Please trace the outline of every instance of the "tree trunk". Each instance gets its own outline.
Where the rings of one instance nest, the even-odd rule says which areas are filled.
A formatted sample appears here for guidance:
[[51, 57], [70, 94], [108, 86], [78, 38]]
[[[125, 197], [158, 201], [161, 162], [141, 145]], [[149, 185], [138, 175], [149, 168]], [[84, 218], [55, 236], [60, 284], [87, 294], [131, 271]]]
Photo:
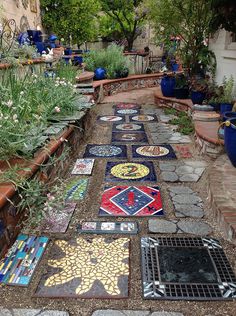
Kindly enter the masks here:
[[128, 46], [128, 51], [131, 51], [133, 48], [134, 38], [133, 37], [131, 38], [127, 38]]

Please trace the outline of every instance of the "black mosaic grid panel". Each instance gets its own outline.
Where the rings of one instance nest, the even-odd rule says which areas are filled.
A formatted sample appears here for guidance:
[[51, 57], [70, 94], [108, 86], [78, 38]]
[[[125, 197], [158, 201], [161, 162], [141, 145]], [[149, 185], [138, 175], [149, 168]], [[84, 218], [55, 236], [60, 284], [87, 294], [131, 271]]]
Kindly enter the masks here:
[[[144, 299], [169, 300], [231, 300], [236, 297], [236, 278], [220, 244], [217, 240], [210, 238], [181, 238], [161, 237], [157, 238], [143, 237], [141, 241], [142, 269], [143, 285], [143, 293]], [[160, 264], [160, 252], [165, 249], [181, 249], [188, 252], [193, 250], [200, 253], [203, 251], [207, 254], [207, 260], [209, 260], [208, 269], [212, 269], [212, 273], [215, 277], [212, 281], [204, 282], [165, 282], [162, 280], [163, 274]], [[191, 273], [195, 273], [197, 275], [195, 264], [191, 264]], [[186, 274], [184, 267], [183, 271], [179, 271], [181, 276]], [[176, 259], [172, 256], [169, 260], [173, 262]], [[167, 270], [166, 276], [170, 275]], [[163, 251], [165, 257], [165, 251]]]

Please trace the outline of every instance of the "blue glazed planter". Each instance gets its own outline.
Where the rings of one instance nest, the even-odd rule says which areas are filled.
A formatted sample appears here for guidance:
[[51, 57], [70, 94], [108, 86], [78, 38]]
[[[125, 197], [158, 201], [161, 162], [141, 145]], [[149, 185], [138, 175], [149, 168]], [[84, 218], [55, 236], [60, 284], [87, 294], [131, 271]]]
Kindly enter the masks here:
[[95, 80], [102, 80], [106, 78], [106, 70], [103, 68], [96, 68], [94, 72], [95, 76], [95, 78], [94, 76]]
[[176, 63], [172, 64], [171, 67], [173, 72], [177, 72], [179, 68], [179, 65]]
[[229, 112], [232, 111], [232, 104], [228, 103], [221, 103], [220, 106], [220, 113], [223, 117], [224, 115], [225, 112]]
[[236, 112], [228, 111], [229, 112], [224, 112], [223, 117], [223, 121], [229, 120], [230, 119], [234, 119], [232, 118], [236, 119]]
[[205, 94], [204, 92], [196, 91], [191, 91], [191, 99], [194, 105], [195, 104], [202, 104], [205, 98]]
[[220, 103], [209, 103], [209, 105], [211, 105], [214, 109], [214, 111], [219, 112], [220, 110]]
[[72, 55], [73, 51], [71, 50], [73, 49], [67, 48], [64, 50], [64, 54], [68, 56], [68, 55]]
[[161, 83], [161, 89], [163, 96], [168, 97], [174, 97], [175, 80], [175, 78], [173, 77], [166, 76], [162, 78]]
[[224, 139], [225, 149], [229, 159], [234, 167], [236, 167], [236, 118], [233, 118], [228, 120], [230, 122], [230, 126], [225, 125], [224, 130]]

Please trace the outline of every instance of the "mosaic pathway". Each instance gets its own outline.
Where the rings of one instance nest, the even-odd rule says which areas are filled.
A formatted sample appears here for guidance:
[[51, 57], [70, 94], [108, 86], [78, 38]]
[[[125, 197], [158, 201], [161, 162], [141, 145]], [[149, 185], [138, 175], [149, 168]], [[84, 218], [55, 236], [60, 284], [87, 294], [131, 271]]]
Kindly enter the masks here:
[[91, 175], [95, 160], [93, 159], [77, 159], [73, 169], [71, 173], [73, 174], [71, 175]]
[[127, 158], [127, 149], [125, 145], [121, 145], [117, 146], [113, 145], [99, 145], [93, 144], [95, 145], [87, 145], [84, 155], [84, 157], [88, 157], [105, 158], [113, 157], [118, 158]]
[[113, 132], [112, 135], [112, 143], [118, 143], [116, 142], [123, 143], [148, 143], [148, 139], [146, 133], [144, 132], [134, 132], [128, 131], [130, 132]]
[[135, 158], [143, 158], [145, 157], [153, 159], [175, 159], [177, 158], [175, 153], [173, 149], [170, 145], [147, 145], [143, 146], [137, 145], [132, 145], [132, 157]]
[[68, 182], [65, 189], [65, 200], [66, 202], [71, 201], [76, 201], [81, 200], [85, 197], [88, 185], [88, 179], [85, 179], [71, 178]]
[[117, 132], [123, 131], [130, 132], [128, 131], [133, 131], [137, 132], [144, 131], [144, 125], [141, 123], [124, 123], [122, 124], [113, 124], [113, 126], [112, 131]]
[[88, 222], [82, 222], [84, 223], [78, 225], [76, 230], [80, 233], [105, 234], [137, 234], [138, 232], [138, 224], [135, 222], [111, 222], [95, 221], [92, 221]]

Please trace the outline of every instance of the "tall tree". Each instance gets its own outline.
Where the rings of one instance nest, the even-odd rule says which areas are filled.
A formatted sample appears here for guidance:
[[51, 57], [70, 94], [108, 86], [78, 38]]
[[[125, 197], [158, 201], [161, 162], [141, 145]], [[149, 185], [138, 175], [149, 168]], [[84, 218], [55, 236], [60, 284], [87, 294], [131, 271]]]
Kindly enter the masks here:
[[73, 43], [79, 45], [86, 41], [92, 40], [97, 33], [98, 28], [97, 21], [95, 17], [98, 13], [100, 9], [100, 5], [99, 0], [41, 0], [40, 3], [41, 4], [42, 16], [43, 25], [48, 31], [56, 33], [59, 37], [64, 38], [68, 43], [72, 40]]
[[141, 28], [144, 24], [147, 13], [146, 9], [143, 6], [143, 0], [100, 0], [102, 10], [105, 15], [101, 17], [102, 21], [103, 29], [103, 35], [107, 36], [112, 35], [116, 39], [125, 38], [128, 44], [127, 46], [128, 50], [132, 50], [134, 41], [141, 33]]
[[182, 40], [179, 46], [178, 52], [181, 56], [182, 60], [191, 73], [199, 72], [202, 68], [206, 71], [214, 72], [216, 65], [214, 53], [207, 48], [207, 40], [209, 36], [213, 14], [211, 8], [211, 0], [199, 0], [195, 1], [191, 0], [147, 0], [147, 5], [149, 9], [149, 16], [153, 23], [154, 28], [156, 32], [156, 37], [159, 43], [169, 43], [171, 37], [178, 37]]

